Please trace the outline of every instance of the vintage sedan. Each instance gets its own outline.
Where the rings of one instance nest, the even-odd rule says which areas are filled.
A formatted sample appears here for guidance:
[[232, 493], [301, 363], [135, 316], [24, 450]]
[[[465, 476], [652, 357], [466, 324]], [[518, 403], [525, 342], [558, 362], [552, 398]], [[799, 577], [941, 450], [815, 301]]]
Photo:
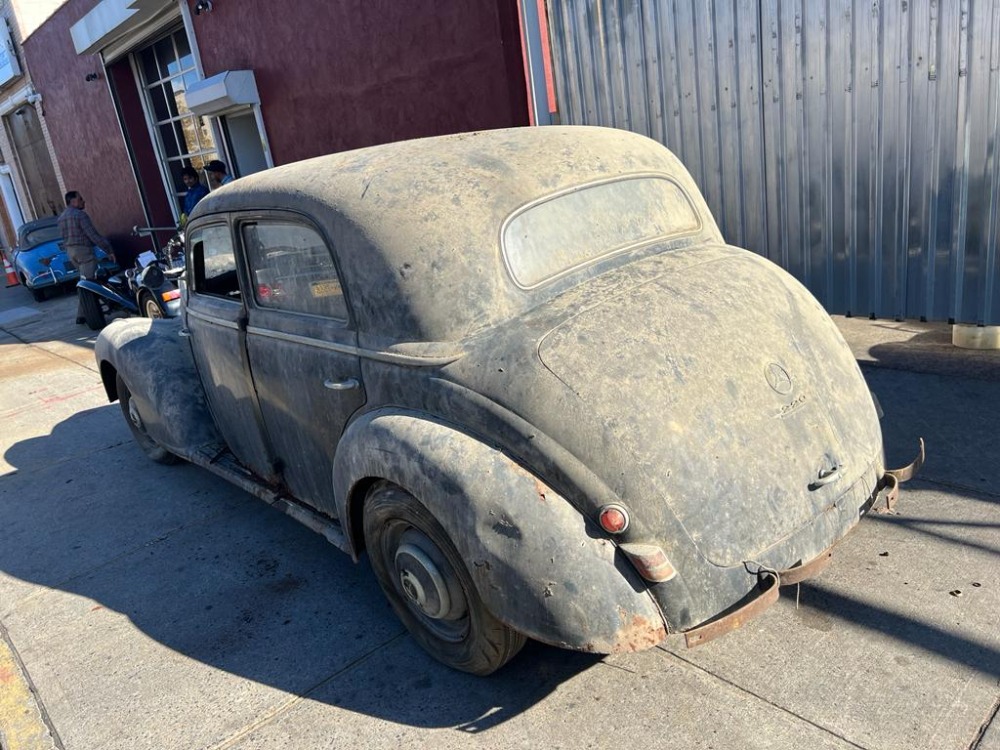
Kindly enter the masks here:
[[886, 472], [877, 410], [861, 372], [830, 317], [800, 283], [759, 255], [726, 245], [691, 176], [666, 148], [639, 135], [602, 128], [549, 127], [492, 131], [396, 143], [291, 164], [236, 181], [202, 200], [187, 225], [188, 287], [182, 321], [125, 320], [111, 324], [97, 340], [96, 355], [109, 400], [118, 400], [139, 446], [155, 461], [189, 460], [229, 479], [321, 533], [357, 560], [364, 549], [392, 606], [422, 647], [453, 668], [486, 675], [508, 661], [528, 638], [567, 648], [602, 653], [645, 649], [678, 632], [694, 645], [731, 629], [778, 597], [778, 585], [816, 574], [837, 544], [878, 501], [892, 502], [900, 475]]
[[[12, 263], [21, 284], [30, 292], [36, 301], [44, 301], [50, 292], [62, 287], [74, 287], [79, 279], [79, 271], [70, 261], [63, 247], [62, 239], [56, 216], [24, 223], [18, 230], [17, 245], [12, 254]], [[119, 267], [100, 249], [95, 247], [95, 253], [99, 260], [100, 267], [110, 273]]]

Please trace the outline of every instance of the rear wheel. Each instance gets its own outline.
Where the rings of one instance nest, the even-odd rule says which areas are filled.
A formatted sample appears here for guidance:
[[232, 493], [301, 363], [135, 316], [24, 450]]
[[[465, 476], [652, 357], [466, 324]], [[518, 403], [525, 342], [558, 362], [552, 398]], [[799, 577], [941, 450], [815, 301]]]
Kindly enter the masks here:
[[78, 292], [80, 296], [82, 310], [88, 327], [92, 330], [101, 330], [106, 324], [106, 319], [100, 303], [98, 296], [87, 290], [81, 288]]
[[48, 296], [47, 291], [44, 287], [40, 288], [28, 287], [26, 278], [22, 277], [22, 284], [29, 290], [35, 302], [42, 302], [46, 300]]
[[142, 419], [132, 398], [130, 389], [119, 374], [116, 378], [116, 387], [120, 406], [134, 438], [148, 458], [156, 462], [164, 464], [172, 464], [177, 462], [178, 457], [159, 444], [148, 435]]
[[397, 486], [384, 482], [376, 485], [369, 493], [364, 510], [364, 535], [372, 566], [382, 588], [397, 614], [420, 645], [436, 659], [454, 669], [480, 675], [490, 674], [508, 662], [524, 645], [525, 637], [496, 619], [484, 605], [458, 552], [438, 521], [414, 496]]
[[163, 312], [151, 293], [147, 292], [143, 292], [140, 296], [139, 305], [141, 311], [144, 316], [150, 318], [165, 318]]

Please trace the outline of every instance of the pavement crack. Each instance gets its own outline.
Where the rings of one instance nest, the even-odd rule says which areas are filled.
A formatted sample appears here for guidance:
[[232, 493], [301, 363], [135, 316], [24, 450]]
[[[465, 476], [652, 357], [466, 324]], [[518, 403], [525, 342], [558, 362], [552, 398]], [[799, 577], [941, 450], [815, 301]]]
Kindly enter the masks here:
[[287, 700], [275, 706], [257, 719], [241, 728], [226, 738], [205, 750], [226, 750], [252, 733], [285, 714], [318, 690], [352, 669], [366, 661], [380, 651], [405, 637], [408, 633], [405, 628], [387, 640], [373, 647], [303, 692], [295, 694]]
[[[980, 746], [987, 732], [996, 720], [1000, 709], [1000, 696], [994, 702], [992, 707], [986, 719], [981, 726], [975, 737], [969, 746], [969, 750], [977, 750]], [[1000, 731], [1000, 725], [996, 728]]]
[[781, 705], [761, 695], [750, 690], [727, 678], [715, 673], [704, 667], [658, 645], [658, 650], [672, 657], [683, 664], [710, 677], [783, 713], [845, 743], [851, 747], [860, 750], [869, 750], [869, 749], [850, 740], [843, 735], [829, 728], [796, 713]]

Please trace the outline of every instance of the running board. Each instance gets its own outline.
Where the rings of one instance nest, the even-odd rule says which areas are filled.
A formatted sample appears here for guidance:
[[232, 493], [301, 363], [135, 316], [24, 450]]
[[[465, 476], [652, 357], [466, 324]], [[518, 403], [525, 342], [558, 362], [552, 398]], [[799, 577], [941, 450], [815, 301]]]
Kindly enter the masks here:
[[206, 469], [260, 499], [272, 507], [277, 509], [324, 537], [332, 544], [347, 554], [354, 554], [339, 523], [276, 491], [263, 482], [239, 463], [228, 449], [214, 450], [210, 448], [203, 448], [186, 457], [192, 463]]

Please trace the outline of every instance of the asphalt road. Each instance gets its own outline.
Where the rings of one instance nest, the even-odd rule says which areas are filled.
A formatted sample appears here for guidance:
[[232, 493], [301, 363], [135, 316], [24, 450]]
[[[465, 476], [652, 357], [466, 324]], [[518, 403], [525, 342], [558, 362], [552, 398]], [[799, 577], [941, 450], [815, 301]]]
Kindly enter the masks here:
[[[890, 463], [908, 463], [921, 435], [927, 440], [928, 461], [920, 477], [905, 488], [896, 515], [871, 515], [839, 548], [828, 570], [736, 633], [691, 651], [677, 637], [646, 653], [600, 658], [530, 644], [510, 666], [486, 679], [457, 674], [433, 662], [410, 640], [382, 597], [365, 559], [357, 566], [322, 538], [205, 471], [189, 465], [165, 467], [150, 463], [133, 443], [117, 406], [107, 402], [93, 362], [91, 332], [73, 324], [75, 300], [66, 296], [35, 305], [25, 290], [0, 288], [0, 748], [148, 749], [199, 748], [638, 748], [830, 748], [1000, 750], [1000, 518], [1000, 383], [990, 367], [965, 368], [957, 358], [943, 369], [863, 355], [865, 374], [887, 413], [884, 422]], [[885, 336], [855, 320], [850, 342], [875, 352]], [[898, 350], [928, 332], [895, 325], [891, 345]]]

